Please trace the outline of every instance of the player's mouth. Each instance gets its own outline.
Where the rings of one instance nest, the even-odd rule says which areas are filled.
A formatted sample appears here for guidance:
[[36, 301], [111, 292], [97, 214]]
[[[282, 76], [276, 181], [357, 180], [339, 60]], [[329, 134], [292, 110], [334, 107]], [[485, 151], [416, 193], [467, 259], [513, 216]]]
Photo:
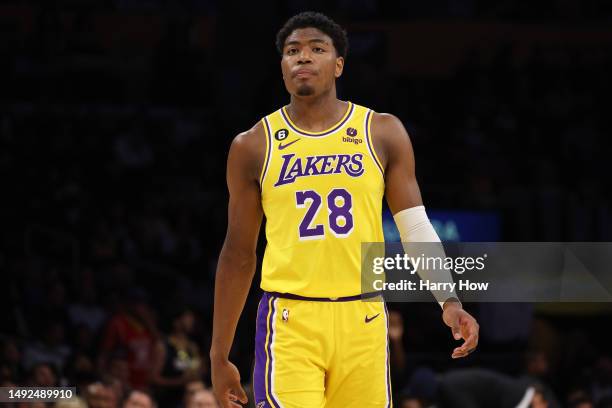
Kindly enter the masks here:
[[317, 74], [316, 73], [316, 72], [312, 70], [308, 69], [302, 69], [304, 68], [296, 70], [293, 74], [293, 77], [296, 78], [302, 79], [311, 77]]

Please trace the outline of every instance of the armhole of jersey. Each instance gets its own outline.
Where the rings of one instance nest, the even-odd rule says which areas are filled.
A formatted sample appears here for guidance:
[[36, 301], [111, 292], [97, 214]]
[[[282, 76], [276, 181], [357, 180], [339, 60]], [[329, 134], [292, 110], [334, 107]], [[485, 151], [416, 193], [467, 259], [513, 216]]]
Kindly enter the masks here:
[[366, 112], [365, 121], [365, 126], [366, 138], [371, 157], [376, 164], [380, 172], [382, 177], [384, 178], [384, 170], [374, 148], [374, 145], [372, 139], [371, 125], [373, 114], [374, 112], [370, 109]]
[[266, 146], [266, 152], [264, 160], [264, 164], [262, 167], [260, 175], [260, 188], [263, 192], [263, 185], [267, 172], [269, 166], [269, 162], [271, 158], [272, 146], [272, 142], [270, 139], [270, 132], [269, 125], [267, 119], [265, 116], [262, 120], [263, 127], [265, 132]]

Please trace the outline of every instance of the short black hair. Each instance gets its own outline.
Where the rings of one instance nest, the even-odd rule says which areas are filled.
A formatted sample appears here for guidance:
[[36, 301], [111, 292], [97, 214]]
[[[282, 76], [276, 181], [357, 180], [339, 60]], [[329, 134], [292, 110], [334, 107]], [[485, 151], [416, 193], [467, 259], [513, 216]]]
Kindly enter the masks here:
[[287, 38], [294, 30], [302, 28], [315, 28], [321, 31], [330, 37], [336, 50], [338, 56], [346, 58], [348, 47], [348, 40], [346, 32], [343, 28], [330, 18], [322, 13], [310, 11], [306, 11], [298, 14], [290, 18], [277, 33], [276, 40], [276, 46], [280, 55], [282, 55], [285, 42]]

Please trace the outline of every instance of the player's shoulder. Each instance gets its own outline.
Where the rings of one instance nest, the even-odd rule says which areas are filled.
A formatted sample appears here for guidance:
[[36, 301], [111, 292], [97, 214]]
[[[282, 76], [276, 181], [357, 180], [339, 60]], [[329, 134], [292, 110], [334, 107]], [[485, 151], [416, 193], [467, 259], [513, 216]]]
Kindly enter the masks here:
[[396, 116], [390, 113], [378, 112], [373, 109], [366, 106], [355, 103], [353, 104], [357, 110], [362, 110], [367, 115], [371, 114], [371, 118], [369, 120], [371, 129], [373, 134], [383, 133], [387, 133], [395, 131], [399, 129], [404, 129], [401, 120]]
[[247, 150], [256, 149], [263, 143], [265, 144], [265, 133], [263, 125], [260, 120], [249, 129], [239, 133], [235, 136], [232, 142], [232, 148], [247, 149]]
[[405, 147], [411, 145], [410, 138], [404, 126], [398, 117], [389, 113], [380, 113], [374, 112], [371, 123], [371, 136], [375, 150], [386, 169], [389, 158], [394, 152], [403, 151]]
[[277, 109], [277, 110], [266, 115], [254, 124], [251, 128], [236, 135], [232, 142], [232, 149], [236, 150], [237, 149], [253, 152], [258, 155], [263, 152], [264, 154], [268, 142], [266, 140], [268, 136], [266, 132], [270, 132], [270, 125], [269, 123], [272, 118], [279, 116], [281, 109]]
[[403, 125], [400, 119], [396, 116], [390, 113], [373, 112], [372, 117], [372, 126], [375, 126], [377, 131], [383, 133], [387, 133], [394, 130], [403, 129], [405, 130]]
[[262, 123], [259, 121], [249, 129], [236, 135], [231, 143], [228, 160], [228, 166], [235, 168], [239, 168], [250, 177], [257, 179], [264, 159], [266, 147], [266, 138]]
[[395, 115], [388, 113], [377, 113], [373, 113], [371, 126], [372, 138], [380, 141], [385, 145], [391, 147], [397, 143], [401, 143], [410, 138], [401, 120]]

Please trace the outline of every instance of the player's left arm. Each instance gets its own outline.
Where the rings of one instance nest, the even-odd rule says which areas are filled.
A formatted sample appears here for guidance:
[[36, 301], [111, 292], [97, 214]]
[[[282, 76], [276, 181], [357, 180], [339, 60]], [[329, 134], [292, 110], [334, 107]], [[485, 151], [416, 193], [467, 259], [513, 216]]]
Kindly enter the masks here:
[[[439, 238], [427, 216], [423, 204], [415, 173], [415, 164], [413, 148], [408, 133], [399, 119], [393, 115], [374, 112], [371, 125], [372, 139], [375, 150], [385, 171], [385, 194], [387, 202], [397, 224], [402, 241], [419, 242], [440, 242]], [[443, 321], [452, 329], [453, 337], [457, 340], [464, 338], [464, 342], [461, 346], [454, 349], [452, 357], [457, 358], [466, 356], [476, 348], [478, 341], [479, 326], [475, 319], [465, 310], [455, 297], [437, 298], [443, 309]], [[449, 271], [449, 276], [444, 278], [453, 281]]]

